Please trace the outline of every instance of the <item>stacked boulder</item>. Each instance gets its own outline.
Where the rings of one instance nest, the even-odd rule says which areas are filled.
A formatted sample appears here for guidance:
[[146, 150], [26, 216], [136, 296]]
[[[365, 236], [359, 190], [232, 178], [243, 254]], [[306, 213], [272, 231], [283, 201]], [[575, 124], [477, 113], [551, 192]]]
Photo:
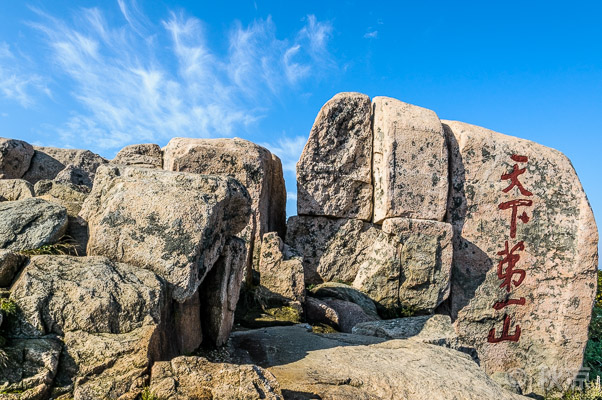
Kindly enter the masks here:
[[[468, 351], [487, 373], [517, 392], [539, 394], [569, 386], [580, 372], [596, 286], [597, 248], [598, 234], [590, 205], [569, 160], [559, 152], [531, 142], [456, 121], [440, 121], [432, 111], [384, 97], [369, 98], [359, 93], [340, 93], [325, 104], [318, 115], [297, 166], [298, 186], [298, 216], [289, 219], [286, 242], [302, 255], [306, 285], [340, 282], [369, 296], [376, 304], [381, 317], [439, 313], [447, 315], [426, 335], [428, 341]], [[418, 337], [427, 316], [389, 321], [364, 321], [351, 328], [354, 333], [397, 338]], [[333, 314], [322, 303], [322, 315]]]
[[[250, 223], [252, 214], [261, 208], [276, 215], [277, 211], [267, 206], [270, 193], [264, 193], [254, 209], [246, 187], [232, 176], [163, 170], [163, 151], [156, 145], [145, 144], [125, 147], [110, 164], [89, 152], [32, 147], [23, 142], [6, 140], [0, 166], [6, 179], [0, 180], [0, 278], [3, 300], [16, 305], [16, 314], [2, 319], [0, 333], [7, 341], [0, 351], [0, 386], [10, 399], [56, 399], [136, 398], [150, 382], [151, 367], [159, 361], [194, 352], [201, 344], [222, 345], [227, 341], [234, 322], [234, 315], [247, 263], [249, 243], [238, 236]], [[238, 391], [251, 399], [268, 389], [274, 398], [282, 398], [276, 381], [262, 388], [252, 383], [260, 379], [274, 380], [270, 373], [251, 366], [240, 370], [232, 366], [231, 379], [249, 384]], [[218, 395], [232, 385], [225, 378], [204, 391]], [[70, 229], [79, 223], [85, 232], [82, 242], [67, 243], [64, 238], [81, 232]], [[207, 369], [208, 362], [199, 356], [186, 359], [191, 365]], [[248, 172], [265, 160], [251, 158], [240, 168]], [[274, 168], [268, 182], [278, 182], [278, 169]], [[238, 147], [238, 158], [247, 150]], [[28, 160], [28, 168], [17, 168]], [[268, 152], [270, 162], [276, 163]]]
[[391, 317], [417, 313], [432, 313], [449, 295], [452, 254], [452, 226], [445, 222], [448, 184], [448, 153], [443, 128], [435, 112], [384, 97], [377, 97], [372, 102], [368, 96], [357, 93], [340, 93], [326, 103], [318, 115], [297, 166], [298, 186], [298, 216], [290, 219], [287, 228], [287, 243], [303, 255], [306, 285], [316, 285], [326, 282], [344, 283], [368, 295], [378, 305], [380, 316]]

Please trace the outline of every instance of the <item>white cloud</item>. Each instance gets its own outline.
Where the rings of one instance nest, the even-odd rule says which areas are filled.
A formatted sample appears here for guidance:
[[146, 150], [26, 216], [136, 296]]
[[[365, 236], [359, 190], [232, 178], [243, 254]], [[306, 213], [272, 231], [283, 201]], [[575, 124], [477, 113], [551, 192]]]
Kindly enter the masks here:
[[283, 170], [286, 172], [296, 173], [296, 164], [299, 159], [305, 145], [307, 141], [307, 137], [303, 136], [296, 136], [292, 138], [284, 135], [274, 143], [263, 143], [262, 145], [266, 147], [280, 158], [283, 164]]
[[376, 39], [378, 36], [378, 31], [376, 30], [368, 32], [364, 35], [364, 38], [372, 39]]
[[287, 192], [287, 201], [297, 201], [297, 193], [295, 192]]
[[320, 73], [324, 65], [319, 59], [330, 59], [327, 44], [332, 27], [310, 15], [292, 39], [277, 39], [275, 25], [271, 18], [257, 20], [246, 26], [235, 23], [226, 37], [228, 48], [226, 54], [217, 54], [218, 44], [208, 44], [206, 28], [201, 20], [178, 13], [172, 13], [158, 25], [153, 25], [135, 3], [118, 0], [119, 9], [124, 19], [120, 25], [108, 21], [98, 8], [81, 10], [68, 22], [34, 9], [40, 20], [29, 25], [43, 34], [52, 52], [50, 56], [52, 62], [72, 83], [71, 94], [81, 107], [57, 130], [64, 146], [74, 144], [101, 149], [115, 149], [134, 142], [158, 142], [176, 136], [193, 136], [197, 137], [230, 136], [263, 117], [271, 100], [277, 99], [282, 90]]
[[23, 67], [20, 59], [13, 54], [8, 44], [4, 42], [0, 42], [0, 96], [10, 100], [16, 101], [22, 106], [26, 108], [34, 104], [34, 97], [41, 92], [50, 97], [51, 93], [42, 77], [35, 73], [29, 72]]

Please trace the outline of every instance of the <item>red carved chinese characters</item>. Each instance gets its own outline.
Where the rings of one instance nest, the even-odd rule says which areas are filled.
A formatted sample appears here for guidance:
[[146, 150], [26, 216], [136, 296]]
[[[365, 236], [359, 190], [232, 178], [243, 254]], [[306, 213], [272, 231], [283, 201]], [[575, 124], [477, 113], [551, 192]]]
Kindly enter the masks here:
[[[507, 239], [504, 244], [504, 249], [496, 253], [501, 257], [497, 269], [497, 275], [501, 282], [500, 288], [505, 288], [509, 294], [514, 286], [519, 288], [526, 276], [526, 270], [517, 268], [517, 264], [520, 260], [520, 254], [525, 248], [524, 242], [520, 241], [512, 245], [512, 247]], [[533, 201], [529, 199], [513, 199], [501, 203], [497, 206], [501, 210], [511, 210], [510, 227], [510, 239], [516, 238], [517, 224], [517, 219], [526, 224], [531, 220], [524, 208], [533, 206]], [[516, 323], [514, 333], [510, 333], [511, 317], [505, 313], [502, 331], [499, 337], [497, 337], [495, 328], [490, 329], [487, 341], [491, 343], [498, 343], [504, 341], [518, 342], [521, 334], [521, 327]], [[519, 168], [518, 164], [514, 164], [512, 171], [501, 175], [501, 180], [510, 180], [509, 184], [502, 192], [509, 193], [513, 188], [517, 188], [519, 193], [524, 196], [530, 196], [534, 194], [526, 189], [519, 180], [519, 176], [526, 172], [526, 168]], [[492, 307], [498, 311], [510, 306], [525, 306], [526, 300], [523, 296], [517, 299], [508, 298], [503, 301], [498, 301]], [[514, 154], [510, 158], [517, 163], [528, 163], [528, 157]]]
[[488, 343], [498, 343], [505, 340], [514, 342], [518, 342], [521, 333], [521, 329], [519, 325], [516, 325], [515, 329], [515, 333], [511, 335], [509, 334], [510, 324], [510, 318], [507, 314], [504, 317], [503, 329], [501, 334], [499, 338], [495, 338], [495, 328], [491, 329], [488, 336]]
[[[521, 269], [514, 269], [515, 265], [520, 259], [520, 255], [514, 253], [516, 251], [520, 251], [524, 250], [524, 244], [522, 241], [517, 243], [510, 251], [508, 241], [506, 241], [504, 250], [497, 253], [504, 257], [498, 264], [497, 275], [500, 280], [502, 280], [500, 287], [505, 287], [508, 293], [511, 289], [511, 284], [512, 282], [516, 288], [520, 285], [526, 276], [526, 272]], [[513, 280], [515, 274], [519, 275], [519, 279]], [[503, 268], [504, 264], [508, 264], [504, 272]]]
[[[532, 196], [531, 192], [525, 189], [518, 179], [519, 175], [521, 175], [526, 172], [526, 168], [519, 169], [518, 164], [514, 164], [512, 173], [504, 174], [501, 177], [502, 180], [511, 180], [510, 184], [507, 188], [503, 189], [504, 194], [505, 193], [509, 192], [512, 188], [516, 186], [519, 190], [522, 195], [527, 196]], [[529, 160], [526, 156], [512, 155], [511, 157], [513, 161], [525, 163]]]

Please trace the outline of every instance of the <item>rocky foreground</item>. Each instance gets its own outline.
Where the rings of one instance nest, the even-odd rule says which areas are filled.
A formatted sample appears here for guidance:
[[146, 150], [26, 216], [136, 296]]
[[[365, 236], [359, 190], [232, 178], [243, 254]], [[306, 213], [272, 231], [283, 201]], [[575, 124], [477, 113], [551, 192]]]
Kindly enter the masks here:
[[320, 110], [297, 166], [298, 216], [285, 219], [286, 193], [280, 160], [263, 147], [241, 139], [172, 139], [164, 149], [154, 144], [129, 145], [110, 161], [88, 151], [32, 146], [16, 139], [0, 139], [0, 399], [518, 399], [568, 388], [579, 375], [596, 288], [597, 230], [591, 209], [570, 161], [561, 153], [537, 144], [460, 122], [439, 120], [435, 112], [386, 97], [369, 98], [359, 93], [340, 93]]

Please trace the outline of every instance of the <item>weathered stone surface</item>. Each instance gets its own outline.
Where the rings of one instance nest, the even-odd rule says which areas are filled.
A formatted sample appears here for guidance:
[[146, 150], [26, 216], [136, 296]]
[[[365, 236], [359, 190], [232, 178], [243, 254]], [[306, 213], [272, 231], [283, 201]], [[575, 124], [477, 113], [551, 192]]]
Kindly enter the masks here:
[[490, 378], [466, 355], [453, 350], [412, 340], [393, 340], [385, 342], [378, 338], [345, 334], [313, 334], [303, 326], [269, 328], [253, 331], [233, 333], [230, 348], [231, 353], [248, 362], [255, 363], [271, 371], [278, 381], [286, 398], [308, 399], [312, 398], [333, 399], [461, 399], [465, 400], [502, 399], [526, 399], [506, 391]]
[[157, 168], [161, 169], [163, 165], [163, 153], [160, 147], [155, 144], [139, 144], [135, 145], [130, 145], [125, 147], [119, 151], [111, 163], [115, 164], [132, 165], [147, 168]]
[[307, 297], [304, 306], [305, 319], [310, 323], [315, 324], [323, 324], [328, 325], [338, 330], [339, 328], [339, 316], [336, 311], [322, 300], [311, 297]]
[[274, 400], [283, 399], [278, 382], [270, 372], [260, 367], [253, 365], [239, 365], [220, 363], [212, 363], [202, 357], [177, 357], [170, 361], [158, 362], [153, 365], [151, 374], [150, 391], [159, 398], [164, 399], [182, 400], [195, 399], [212, 399], [219, 400], [238, 399], [242, 400], [267, 399]]
[[173, 138], [164, 149], [164, 162], [163, 166], [164, 170], [227, 176], [235, 178], [247, 188], [252, 201], [252, 215], [246, 227], [238, 236], [243, 238], [248, 243], [247, 254], [247, 282], [251, 283], [252, 271], [258, 264], [262, 237], [264, 233], [275, 231], [284, 237], [286, 221], [286, 193], [280, 160], [271, 154], [267, 149], [245, 140], [237, 138], [231, 139], [199, 139]]
[[304, 274], [303, 270], [302, 259], [288, 245], [284, 244], [276, 232], [264, 233], [261, 249], [260, 259], [258, 269], [260, 276], [260, 287], [262, 296], [269, 299], [288, 301], [294, 301], [303, 302], [305, 298]]
[[450, 224], [432, 221], [401, 218], [392, 218], [384, 221], [382, 227], [383, 231], [394, 236], [400, 243], [401, 282], [399, 289], [399, 300], [404, 307], [430, 313], [449, 296], [453, 250], [452, 239], [452, 228]]
[[0, 397], [4, 400], [35, 400], [48, 398], [57, 372], [62, 344], [57, 338], [48, 337], [44, 338], [17, 340], [12, 340], [7, 347], [3, 348], [7, 356], [7, 364], [0, 367]]
[[365, 322], [355, 325], [352, 331], [353, 334], [379, 337], [389, 339], [406, 339], [411, 338], [430, 343], [447, 342], [455, 340], [457, 336], [451, 321], [450, 317], [446, 315], [437, 314], [435, 315], [401, 318], [388, 320]]
[[232, 236], [226, 243], [224, 251], [213, 268], [206, 277], [199, 289], [202, 307], [201, 312], [203, 323], [203, 335], [215, 345], [220, 347], [227, 341], [234, 322], [234, 316], [245, 271], [246, 251], [245, 242], [241, 239]]
[[376, 306], [372, 300], [367, 295], [356, 289], [348, 285], [336, 282], [326, 282], [315, 287], [310, 290], [312, 296], [319, 298], [330, 298], [342, 300], [354, 303], [361, 307], [364, 313], [376, 319], [379, 319]]
[[75, 246], [75, 252], [79, 255], [85, 255], [88, 238], [88, 229], [86, 221], [78, 215], [81, 210], [83, 203], [89, 194], [90, 188], [84, 185], [76, 185], [69, 183], [60, 183], [56, 181], [44, 180], [37, 182], [35, 186], [35, 195], [39, 198], [62, 206], [67, 209], [68, 221], [67, 229], [65, 234], [69, 238], [69, 242]]
[[34, 154], [34, 149], [29, 143], [14, 139], [0, 138], [0, 179], [18, 179], [22, 177], [28, 169], [32, 158]]
[[0, 287], [6, 287], [10, 286], [13, 280], [16, 275], [20, 270], [27, 258], [24, 256], [9, 250], [0, 250]]
[[[303, 258], [306, 285], [322, 283], [324, 281], [340, 281], [351, 284], [355, 279], [359, 270], [368, 268], [363, 263], [384, 265], [386, 269], [389, 264], [394, 263], [396, 250], [395, 246], [388, 236], [377, 227], [356, 219], [334, 219], [322, 217], [297, 216], [289, 218], [287, 229], [287, 243], [293, 248], [298, 251]], [[395, 267], [398, 273], [399, 268]]]
[[88, 173], [84, 170], [72, 164], [69, 164], [55, 176], [53, 180], [58, 183], [75, 185], [80, 186], [86, 186], [91, 188], [93, 184], [93, 180]]
[[88, 255], [105, 255], [113, 260], [127, 263], [152, 270], [174, 286], [173, 297], [181, 303], [193, 295], [202, 281], [219, 257], [227, 238], [237, 234], [247, 223], [250, 211], [248, 194], [244, 187], [232, 178], [199, 175], [125, 166], [112, 165], [98, 168], [94, 188], [84, 204], [80, 216], [88, 221], [89, 229]]
[[338, 299], [328, 298], [317, 299], [312, 297], [308, 297], [304, 305], [305, 317], [308, 322], [314, 324], [323, 324], [328, 325], [337, 330], [342, 332], [351, 333], [354, 326], [360, 323], [378, 320], [378, 315], [369, 315], [357, 304], [351, 302]]
[[443, 129], [438, 117], [433, 111], [386, 97], [375, 97], [373, 101], [374, 113], [374, 144], [372, 161], [374, 186], [374, 222], [381, 223], [385, 218], [401, 217], [442, 221], [445, 217], [448, 189], [448, 153]]
[[29, 168], [23, 176], [24, 179], [34, 184], [41, 180], [47, 179], [52, 180], [63, 170], [70, 165], [86, 173], [87, 177], [86, 182], [93, 182], [96, 170], [99, 166], [108, 162], [108, 161], [98, 155], [87, 150], [64, 149], [49, 147], [40, 147], [34, 146], [35, 151]]
[[297, 164], [297, 209], [299, 215], [312, 215], [351, 218], [356, 218], [368, 221], [372, 219], [372, 200], [373, 194], [371, 168], [372, 147], [371, 110], [370, 98], [362, 93], [338, 93], [324, 105], [317, 116], [302, 154]]
[[11, 288], [11, 298], [18, 306], [20, 311], [17, 323], [11, 329], [10, 337], [38, 337], [52, 333], [62, 335], [66, 332], [83, 331], [90, 333], [127, 333], [146, 324], [159, 322], [165, 300], [164, 285], [154, 273], [125, 264], [114, 263], [104, 257], [38, 256], [34, 256]]
[[430, 313], [448, 296], [452, 253], [450, 224], [399, 218], [388, 220], [382, 227], [355, 219], [335, 219], [320, 217], [299, 216], [288, 219], [287, 242], [302, 255], [306, 285], [333, 281], [346, 283], [368, 295], [387, 317], [394, 317], [408, 311]]
[[[460, 338], [477, 349], [482, 367], [490, 374], [519, 370], [524, 378], [521, 386], [524, 393], [536, 392], [542, 394], [555, 381], [565, 383], [573, 379], [581, 366], [592, 305], [596, 290], [597, 245], [598, 234], [591, 209], [570, 161], [558, 151], [524, 140], [500, 134], [480, 127], [452, 121], [443, 121], [451, 151], [451, 195], [449, 201], [448, 220], [454, 227], [454, 262], [452, 276], [451, 310]], [[500, 339], [506, 315], [509, 319], [508, 336], [516, 334], [518, 325], [521, 330], [517, 341], [487, 342], [490, 332]], [[514, 235], [511, 228], [512, 209], [499, 209], [502, 203], [521, 199], [524, 205], [518, 205]], [[511, 304], [503, 308], [493, 309], [496, 302], [525, 299], [525, 305]], [[514, 171], [518, 184], [513, 186], [510, 177]], [[510, 252], [513, 256], [512, 268], [508, 262]], [[505, 275], [510, 280], [504, 285]], [[524, 279], [519, 271], [524, 271]]]
[[117, 334], [92, 334], [82, 331], [66, 332], [64, 339], [64, 346], [55, 385], [67, 393], [67, 396], [76, 400], [115, 399], [137, 399], [147, 384], [149, 376], [148, 372], [156, 353], [156, 327], [148, 324], [127, 333]]
[[5, 201], [14, 201], [34, 197], [34, 193], [33, 186], [28, 182], [24, 180], [18, 179], [0, 179], [0, 202]]
[[16, 250], [35, 249], [47, 244], [53, 243], [59, 240], [65, 232], [67, 227], [67, 213], [64, 207], [36, 198], [29, 198], [23, 200], [0, 203], [0, 249]]

